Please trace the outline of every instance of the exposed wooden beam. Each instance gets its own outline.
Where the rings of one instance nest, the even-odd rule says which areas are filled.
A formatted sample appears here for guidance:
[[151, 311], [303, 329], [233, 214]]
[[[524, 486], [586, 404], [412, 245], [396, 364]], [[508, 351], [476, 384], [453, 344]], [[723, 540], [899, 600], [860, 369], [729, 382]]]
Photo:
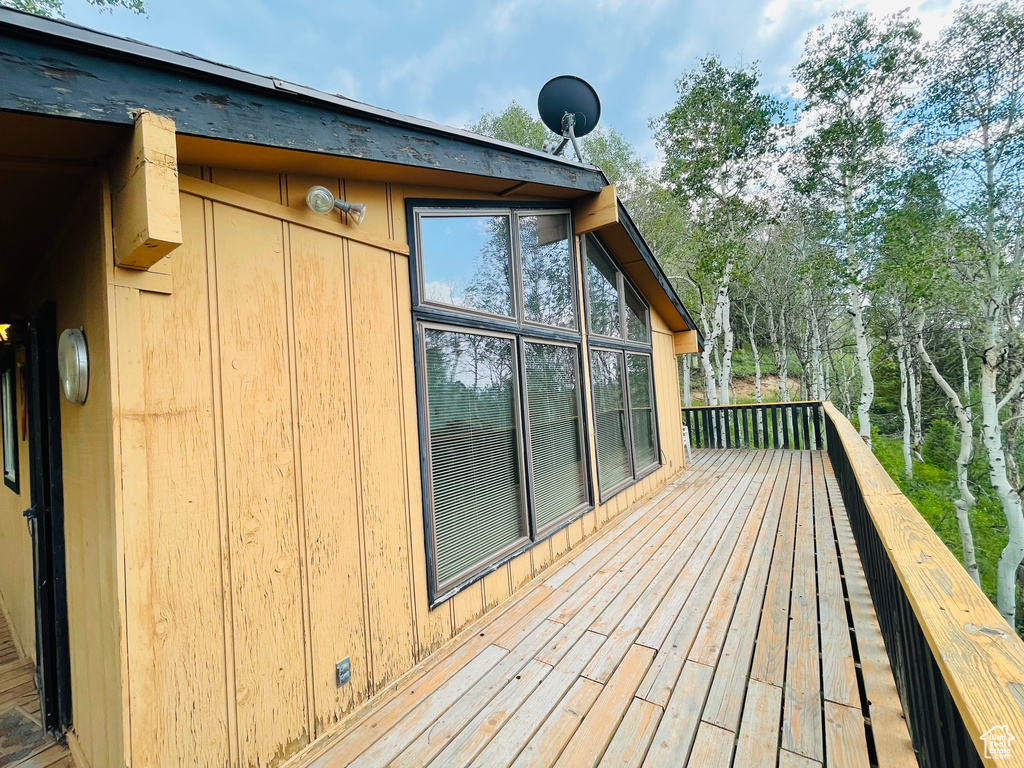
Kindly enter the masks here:
[[674, 345], [675, 355], [699, 353], [699, 342], [696, 330], [689, 330], [687, 331], [681, 331], [673, 333]]
[[618, 209], [619, 210], [615, 185], [608, 185], [596, 194], [587, 196], [576, 203], [574, 213], [576, 234], [581, 235], [619, 223]]
[[180, 245], [182, 241], [174, 122], [168, 118], [144, 111], [136, 116], [134, 133], [131, 142], [115, 155], [111, 165], [111, 179], [114, 255], [116, 266], [134, 269], [147, 270]]

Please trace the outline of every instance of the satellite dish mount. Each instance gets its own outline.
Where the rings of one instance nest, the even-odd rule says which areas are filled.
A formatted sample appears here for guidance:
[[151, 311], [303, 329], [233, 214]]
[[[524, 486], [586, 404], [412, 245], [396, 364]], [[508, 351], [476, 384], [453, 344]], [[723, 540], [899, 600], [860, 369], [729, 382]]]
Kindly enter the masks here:
[[582, 155], [577, 139], [589, 133], [596, 127], [600, 117], [601, 109], [599, 97], [594, 89], [582, 79], [571, 75], [563, 75], [548, 81], [541, 90], [538, 99], [538, 110], [542, 120], [549, 129], [561, 136], [561, 141], [552, 153], [557, 156], [563, 153], [567, 145], [571, 142], [578, 160], [582, 161]]

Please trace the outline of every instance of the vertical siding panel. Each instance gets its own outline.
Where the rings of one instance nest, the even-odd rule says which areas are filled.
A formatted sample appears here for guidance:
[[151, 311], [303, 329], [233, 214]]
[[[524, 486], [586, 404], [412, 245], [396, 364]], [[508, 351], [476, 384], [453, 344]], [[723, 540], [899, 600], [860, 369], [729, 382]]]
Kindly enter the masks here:
[[370, 625], [368, 629], [372, 650], [372, 690], [377, 690], [407, 670], [414, 658], [410, 562], [407, 516], [402, 482], [397, 477], [405, 435], [396, 403], [399, 398], [398, 364], [395, 358], [395, 330], [392, 263], [388, 253], [349, 241], [351, 294], [358, 298], [352, 305], [360, 464], [360, 490], [365, 532]]
[[225, 698], [228, 739], [228, 755], [231, 766], [239, 765], [239, 742], [234, 621], [233, 583], [231, 565], [231, 515], [228, 499], [223, 399], [223, 362], [220, 341], [219, 307], [216, 270], [214, 202], [203, 200], [205, 235], [205, 266], [206, 284], [197, 288], [201, 292], [205, 287], [209, 321], [208, 337], [211, 361], [211, 390], [214, 448], [216, 460], [216, 496], [218, 508], [220, 558], [221, 562], [220, 586], [224, 640], [223, 650], [225, 670]]
[[215, 203], [216, 266], [219, 296], [227, 485], [231, 514], [231, 550], [234, 599], [237, 608], [235, 621], [236, 689], [241, 765], [246, 766], [264, 763], [269, 755], [286, 757], [308, 743], [299, 553], [298, 549], [284, 276], [284, 251], [281, 222]]
[[453, 606], [456, 633], [468, 624], [483, 614], [484, 608], [483, 579], [467, 587], [450, 599]]
[[[310, 640], [317, 735], [369, 694], [370, 679], [363, 620], [364, 614], [360, 544], [359, 508], [357, 502], [348, 333], [345, 264], [342, 241], [337, 237], [292, 225], [291, 240], [302, 479], [305, 515], [311, 626]], [[352, 663], [352, 683], [339, 689], [335, 681], [335, 663], [348, 656]], [[289, 186], [289, 197], [297, 192]]]
[[143, 766], [170, 759], [188, 759], [188, 750], [213, 764], [228, 762], [228, 742], [220, 546], [215, 445], [213, 431], [209, 308], [206, 291], [206, 250], [203, 202], [195, 197], [182, 196], [183, 245], [175, 252], [175, 293], [162, 297], [125, 288], [114, 288], [117, 314], [126, 553], [129, 652], [133, 763]]
[[532, 578], [533, 574], [531, 556], [531, 552], [525, 552], [509, 562], [511, 587], [513, 591], [518, 589]]
[[418, 425], [418, 409], [416, 400], [412, 320], [408, 257], [395, 257], [395, 281], [396, 289], [405, 437], [404, 446], [405, 469], [407, 474], [408, 498], [411, 538], [411, 560], [418, 633], [419, 659], [445, 643], [454, 633], [452, 613], [448, 605], [429, 610], [427, 587], [427, 570], [425, 554], [424, 502], [423, 498]]
[[[410, 279], [408, 257], [395, 255], [394, 260], [394, 280], [396, 288], [396, 312], [398, 320], [398, 352], [400, 366], [405, 437], [403, 458], [405, 463], [408, 511], [410, 526], [410, 547], [414, 603], [418, 636], [418, 658], [422, 658], [444, 643], [454, 634], [452, 612], [449, 606], [441, 606], [431, 611], [428, 602], [423, 499], [418, 426], [418, 408], [416, 399]], [[391, 222], [390, 236], [399, 242], [408, 243], [403, 187], [392, 186], [389, 195]]]
[[487, 611], [509, 596], [510, 592], [510, 581], [508, 564], [506, 563], [483, 578], [484, 608]]

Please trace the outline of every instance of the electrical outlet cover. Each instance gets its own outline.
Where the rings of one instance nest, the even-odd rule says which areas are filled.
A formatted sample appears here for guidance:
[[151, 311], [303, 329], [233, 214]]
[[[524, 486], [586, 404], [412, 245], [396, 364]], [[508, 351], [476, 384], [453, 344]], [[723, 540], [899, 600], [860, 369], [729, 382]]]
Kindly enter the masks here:
[[336, 674], [337, 686], [340, 687], [350, 682], [351, 678], [351, 665], [350, 658], [346, 658], [336, 663]]

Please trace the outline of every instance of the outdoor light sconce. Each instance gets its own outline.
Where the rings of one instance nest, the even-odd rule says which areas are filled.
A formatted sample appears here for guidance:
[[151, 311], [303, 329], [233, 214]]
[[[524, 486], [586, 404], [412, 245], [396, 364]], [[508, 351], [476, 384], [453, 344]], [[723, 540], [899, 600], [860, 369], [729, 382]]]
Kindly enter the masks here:
[[312, 211], [322, 214], [330, 213], [335, 208], [347, 215], [350, 222], [357, 225], [361, 224], [366, 214], [367, 205], [362, 203], [350, 203], [337, 198], [333, 194], [327, 187], [317, 185], [310, 188], [307, 193], [306, 198], [307, 204]]
[[83, 404], [87, 398], [89, 383], [89, 369], [87, 344], [82, 328], [70, 328], [63, 331], [59, 338], [57, 358], [58, 366], [58, 372], [62, 391], [66, 399], [73, 404]]

